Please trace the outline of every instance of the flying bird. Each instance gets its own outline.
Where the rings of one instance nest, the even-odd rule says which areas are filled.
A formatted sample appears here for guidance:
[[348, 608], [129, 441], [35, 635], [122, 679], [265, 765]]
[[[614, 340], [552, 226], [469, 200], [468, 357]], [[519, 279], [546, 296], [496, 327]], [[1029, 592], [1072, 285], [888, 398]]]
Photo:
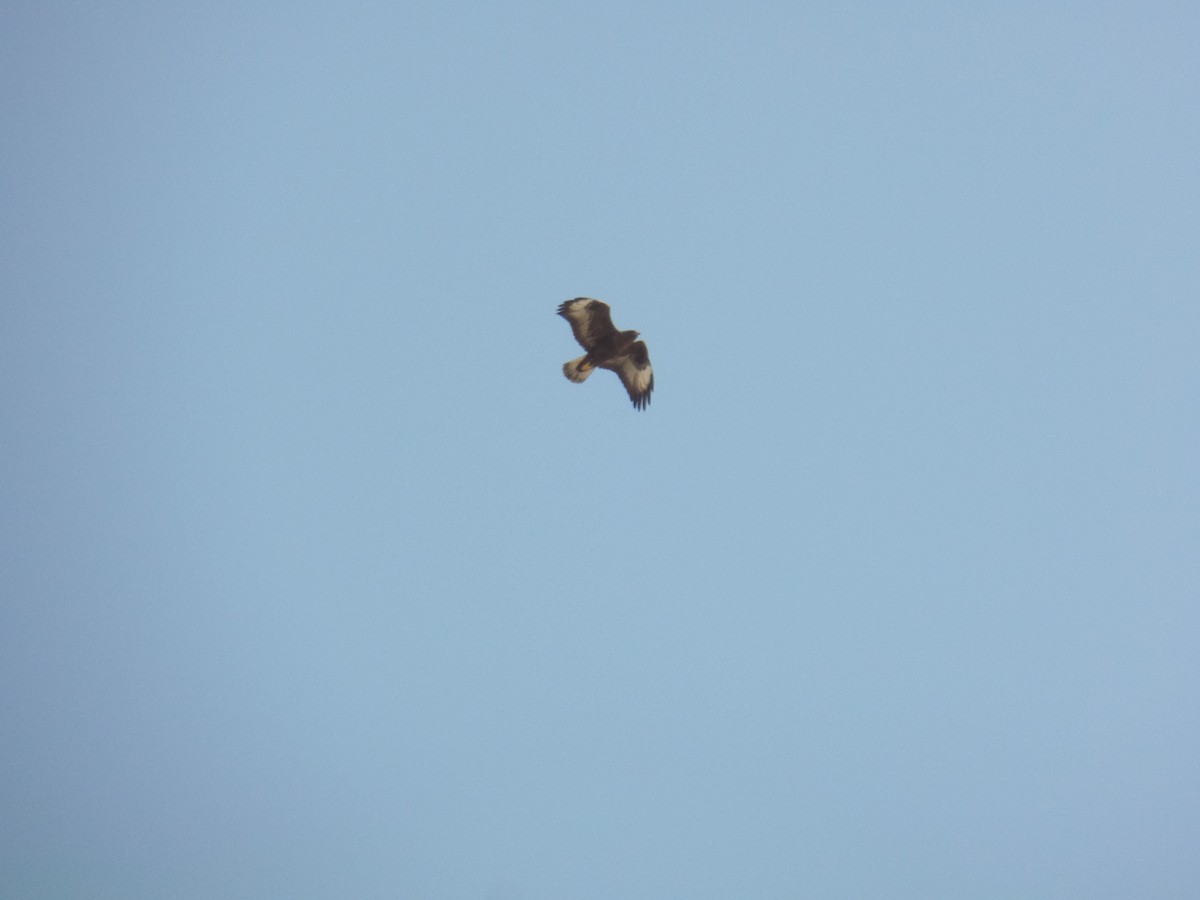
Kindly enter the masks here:
[[605, 368], [615, 372], [623, 383], [635, 408], [641, 410], [648, 405], [654, 385], [653, 371], [645, 342], [638, 340], [639, 331], [620, 331], [613, 325], [608, 304], [595, 299], [581, 297], [562, 303], [557, 310], [570, 324], [575, 338], [587, 353], [562, 365], [564, 374], [571, 381], [582, 384], [595, 368]]

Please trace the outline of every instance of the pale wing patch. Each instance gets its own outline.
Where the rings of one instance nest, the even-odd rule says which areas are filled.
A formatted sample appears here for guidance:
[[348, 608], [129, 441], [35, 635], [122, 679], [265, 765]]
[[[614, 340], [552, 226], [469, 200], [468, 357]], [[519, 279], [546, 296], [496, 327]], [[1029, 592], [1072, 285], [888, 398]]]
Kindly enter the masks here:
[[636, 393], [645, 393], [653, 383], [653, 370], [651, 366], [639, 369], [631, 365], [627, 365], [622, 368], [622, 373], [627, 381], [628, 389]]
[[569, 301], [563, 304], [563, 312], [568, 320], [586, 332], [590, 317], [587, 307], [589, 300], [581, 298]]
[[562, 304], [563, 310], [567, 317], [573, 321], [583, 324], [587, 321], [587, 305], [592, 301], [588, 298], [578, 298], [566, 302]]
[[616, 372], [624, 385], [636, 409], [643, 409], [649, 404], [654, 385], [653, 369], [648, 360], [640, 367], [628, 356], [624, 356], [617, 364], [610, 366], [603, 366]]
[[558, 313], [568, 320], [577, 341], [586, 349], [590, 349], [612, 330], [610, 306], [593, 298], [581, 297], [561, 303]]

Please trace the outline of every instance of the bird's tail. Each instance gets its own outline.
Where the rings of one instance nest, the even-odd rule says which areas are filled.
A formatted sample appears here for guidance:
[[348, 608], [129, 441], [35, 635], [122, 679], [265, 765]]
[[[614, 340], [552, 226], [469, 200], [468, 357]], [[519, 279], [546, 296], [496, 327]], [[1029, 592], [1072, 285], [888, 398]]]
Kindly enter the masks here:
[[586, 354], [564, 364], [563, 369], [564, 375], [573, 382], [577, 383], [581, 383], [587, 379], [594, 370], [594, 367], [586, 363]]

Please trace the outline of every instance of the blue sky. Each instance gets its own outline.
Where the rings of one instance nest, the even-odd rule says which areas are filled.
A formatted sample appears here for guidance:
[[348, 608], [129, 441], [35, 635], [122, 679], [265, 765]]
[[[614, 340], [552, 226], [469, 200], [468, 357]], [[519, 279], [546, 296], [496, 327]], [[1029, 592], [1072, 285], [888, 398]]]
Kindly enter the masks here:
[[[0, 895], [27, 898], [923, 898], [1186, 897], [1200, 884], [1200, 367], [1200, 14], [1192, 4], [650, 4], [4, 4], [0, 9], [0, 438]], [[636, 413], [611, 373], [573, 386], [559, 368], [579, 352], [556, 305], [580, 294], [602, 298], [648, 342], [658, 384], [650, 410]]]

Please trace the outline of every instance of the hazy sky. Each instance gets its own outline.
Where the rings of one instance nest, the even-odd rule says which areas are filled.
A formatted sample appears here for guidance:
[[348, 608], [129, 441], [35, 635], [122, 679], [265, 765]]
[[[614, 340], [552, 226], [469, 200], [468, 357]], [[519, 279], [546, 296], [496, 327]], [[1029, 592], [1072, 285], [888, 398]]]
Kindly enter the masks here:
[[[19, 899], [727, 900], [731, 898], [1194, 898], [1200, 877], [1200, 9], [1194, 3], [651, 3], [0, 3], [0, 895]], [[580, 294], [609, 301], [618, 327], [641, 330], [656, 368], [654, 403], [637, 413], [611, 372], [574, 386], [559, 367], [580, 352], [555, 307]]]

